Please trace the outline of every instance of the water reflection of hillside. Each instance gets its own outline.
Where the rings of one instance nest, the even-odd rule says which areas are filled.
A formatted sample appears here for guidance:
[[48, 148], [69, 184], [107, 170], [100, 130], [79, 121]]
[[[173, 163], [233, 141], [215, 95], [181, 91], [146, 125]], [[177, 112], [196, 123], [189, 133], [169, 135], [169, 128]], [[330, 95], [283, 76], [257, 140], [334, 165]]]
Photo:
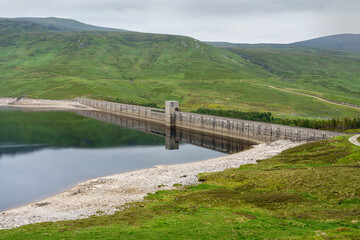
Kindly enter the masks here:
[[179, 149], [179, 142], [183, 142], [202, 147], [226, 153], [234, 153], [249, 149], [253, 145], [257, 143], [251, 141], [231, 138], [217, 135], [178, 128], [168, 128], [163, 124], [128, 118], [112, 114], [94, 111], [78, 110], [77, 114], [90, 118], [113, 124], [119, 126], [132, 129], [135, 129], [139, 131], [148, 133], [153, 135], [165, 137], [165, 145], [168, 150]]
[[28, 153], [37, 151], [48, 147], [63, 148], [102, 148], [115, 147], [138, 146], [156, 146], [163, 145], [164, 141], [163, 137], [153, 135], [129, 129], [120, 128], [111, 124], [106, 123], [80, 116], [73, 112], [53, 111], [42, 112], [34, 111], [11, 110], [0, 108], [0, 123], [0, 157], [6, 154], [14, 155], [20, 153]]
[[41, 144], [37, 144], [33, 145], [29, 144], [0, 144], [0, 159], [1, 161], [1, 157], [6, 154], [9, 155], [24, 154], [34, 152], [43, 149], [47, 147], [47, 145]]

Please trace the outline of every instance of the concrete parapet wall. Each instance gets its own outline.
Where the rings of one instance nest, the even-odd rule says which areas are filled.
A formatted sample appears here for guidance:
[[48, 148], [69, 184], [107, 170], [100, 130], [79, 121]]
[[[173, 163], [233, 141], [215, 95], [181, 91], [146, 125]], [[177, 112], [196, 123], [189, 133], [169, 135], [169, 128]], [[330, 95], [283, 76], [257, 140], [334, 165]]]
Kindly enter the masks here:
[[267, 123], [220, 117], [200, 114], [181, 112], [176, 112], [176, 126], [197, 130], [206, 131], [237, 138], [256, 140], [261, 142], [274, 141], [280, 139], [298, 141], [310, 141], [326, 139], [344, 134], [328, 131], [324, 131], [320, 130], [296, 127]]
[[75, 98], [78, 102], [96, 109], [102, 110], [102, 111], [115, 113], [126, 116], [138, 118], [162, 123], [165, 122], [165, 111], [162, 109], [152, 108], [126, 104], [95, 100], [82, 98]]

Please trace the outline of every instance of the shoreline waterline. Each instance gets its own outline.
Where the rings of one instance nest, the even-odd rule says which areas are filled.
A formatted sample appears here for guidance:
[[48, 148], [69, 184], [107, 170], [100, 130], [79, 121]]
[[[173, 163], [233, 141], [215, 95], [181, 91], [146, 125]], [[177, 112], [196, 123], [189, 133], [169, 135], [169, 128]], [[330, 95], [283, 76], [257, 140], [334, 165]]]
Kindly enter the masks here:
[[142, 201], [144, 196], [149, 193], [153, 193], [159, 190], [173, 189], [173, 184], [192, 185], [199, 184], [197, 177], [198, 174], [204, 172], [213, 172], [222, 171], [229, 168], [235, 168], [245, 164], [255, 164], [257, 160], [267, 159], [278, 154], [287, 149], [303, 144], [302, 142], [295, 142], [280, 140], [273, 142], [256, 145], [251, 149], [245, 151], [222, 157], [195, 162], [171, 165], [161, 165], [150, 168], [113, 175], [104, 177], [96, 178], [83, 182], [68, 190], [52, 197], [17, 208], [6, 211], [0, 213], [0, 229], [8, 229], [34, 223], [55, 221], [80, 219], [95, 215], [99, 212], [107, 214], [112, 214], [120, 210], [121, 206], [127, 203]]

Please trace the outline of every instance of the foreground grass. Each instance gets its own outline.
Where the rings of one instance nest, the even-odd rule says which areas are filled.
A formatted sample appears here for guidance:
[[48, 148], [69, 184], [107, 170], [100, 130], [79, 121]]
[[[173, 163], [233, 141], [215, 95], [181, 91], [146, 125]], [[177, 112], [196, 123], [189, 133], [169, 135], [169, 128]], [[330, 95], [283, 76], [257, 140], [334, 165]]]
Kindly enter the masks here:
[[255, 165], [247, 165], [217, 173], [205, 173], [198, 176], [203, 183], [197, 186], [182, 187], [169, 191], [159, 191], [146, 197], [145, 202], [131, 204], [123, 211], [111, 216], [95, 216], [82, 220], [35, 224], [11, 230], [0, 231], [0, 239], [192, 239], [356, 239], [360, 239], [360, 148], [349, 143], [347, 137], [338, 137], [333, 139], [310, 143], [285, 151], [278, 156], [262, 161]]

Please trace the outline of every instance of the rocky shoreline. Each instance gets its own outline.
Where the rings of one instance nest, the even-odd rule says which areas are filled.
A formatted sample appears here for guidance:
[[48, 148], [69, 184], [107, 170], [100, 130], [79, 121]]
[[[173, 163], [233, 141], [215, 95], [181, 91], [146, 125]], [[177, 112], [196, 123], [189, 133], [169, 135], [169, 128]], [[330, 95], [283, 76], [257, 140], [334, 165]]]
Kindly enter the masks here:
[[122, 205], [136, 201], [142, 201], [144, 196], [150, 193], [165, 189], [172, 189], [174, 184], [191, 185], [198, 184], [197, 174], [204, 172], [214, 172], [237, 167], [244, 164], [255, 164], [257, 160], [269, 158], [278, 154], [287, 149], [302, 144], [302, 143], [280, 140], [275, 142], [256, 145], [252, 149], [223, 157], [190, 163], [171, 165], [162, 165], [147, 169], [93, 179], [79, 184], [75, 187], [58, 195], [18, 208], [6, 211], [0, 213], [0, 229], [9, 229], [28, 224], [42, 222], [68, 220], [85, 218], [99, 213], [112, 214], [120, 210]]
[[38, 108], [43, 110], [46, 109], [52, 110], [50, 109], [59, 110], [64, 109], [69, 110], [67, 109], [74, 110], [78, 109], [85, 110], [93, 110], [93, 108], [87, 106], [80, 103], [75, 100], [54, 100], [40, 99], [18, 98], [0, 98], [0, 106], [14, 107], [19, 108]]

